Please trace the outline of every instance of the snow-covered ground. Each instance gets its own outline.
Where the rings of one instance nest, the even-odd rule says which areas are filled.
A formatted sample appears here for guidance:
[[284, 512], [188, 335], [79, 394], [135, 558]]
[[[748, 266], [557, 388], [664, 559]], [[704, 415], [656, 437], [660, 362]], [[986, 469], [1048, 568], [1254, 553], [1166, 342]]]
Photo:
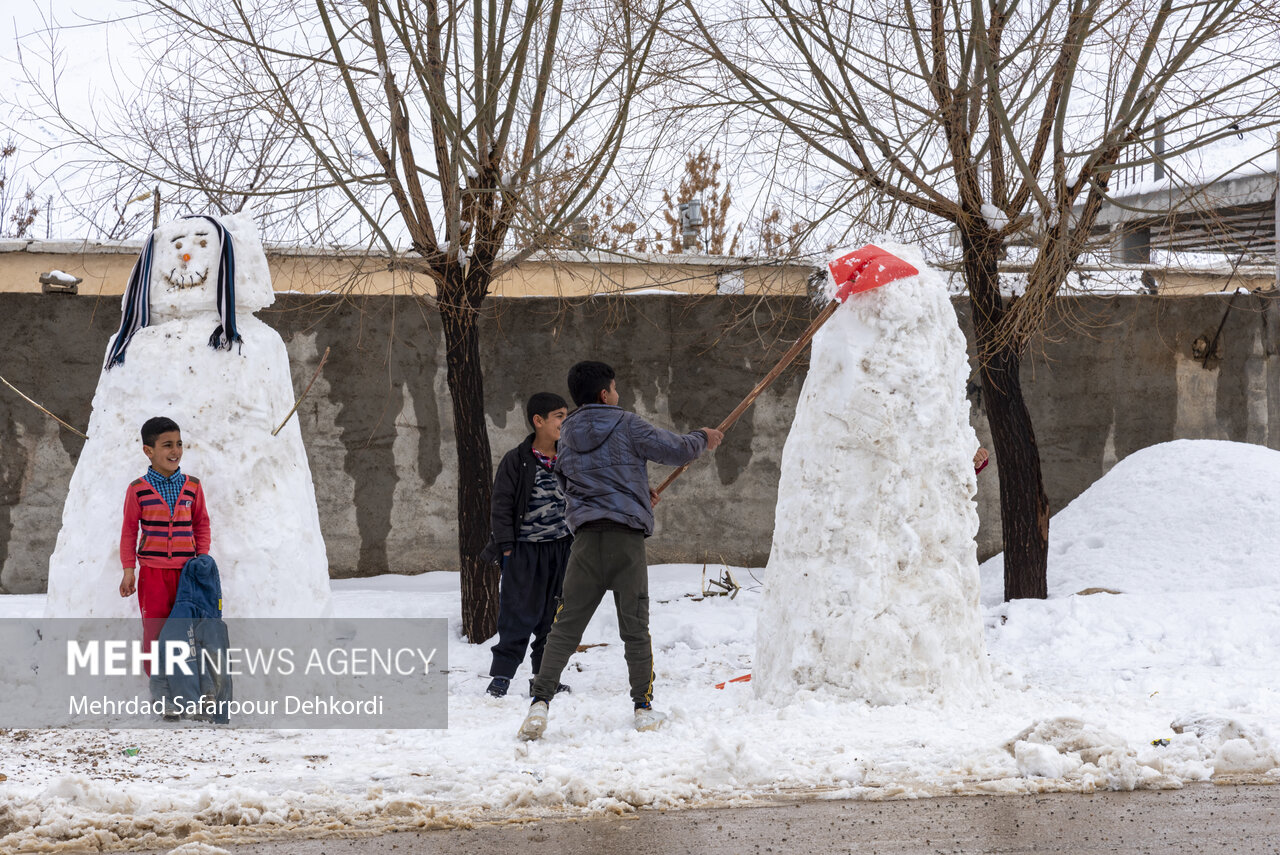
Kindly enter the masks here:
[[[736, 598], [700, 596], [701, 566], [668, 565], [651, 568], [652, 625], [658, 674], [656, 702], [673, 717], [659, 732], [632, 732], [625, 669], [608, 599], [597, 614], [565, 678], [574, 692], [553, 702], [548, 734], [537, 744], [515, 739], [526, 700], [485, 696], [489, 650], [456, 640], [450, 649], [450, 727], [445, 731], [245, 731], [186, 726], [170, 731], [27, 730], [0, 734], [0, 851], [172, 846], [191, 841], [218, 843], [276, 834], [328, 834], [337, 830], [423, 827], [550, 813], [589, 813], [742, 802], [779, 793], [876, 799], [950, 794], [1177, 786], [1190, 781], [1280, 780], [1274, 742], [1280, 735], [1280, 544], [1273, 534], [1280, 503], [1280, 453], [1242, 444], [1185, 440], [1148, 449], [1128, 458], [1053, 520], [1049, 600], [999, 604], [999, 560], [983, 566], [985, 638], [995, 687], [990, 701], [874, 707], [823, 691], [800, 691], [783, 706], [756, 700], [751, 683], [713, 684], [751, 671], [763, 571], [735, 571], [746, 587]], [[334, 611], [345, 616], [449, 616], [456, 636], [459, 596], [456, 576], [437, 574], [333, 582]], [[0, 596], [0, 617], [40, 616], [45, 606], [41, 596]], [[137, 758], [122, 757], [120, 749], [137, 746]], [[1076, 594], [1091, 587], [1121, 592]]]

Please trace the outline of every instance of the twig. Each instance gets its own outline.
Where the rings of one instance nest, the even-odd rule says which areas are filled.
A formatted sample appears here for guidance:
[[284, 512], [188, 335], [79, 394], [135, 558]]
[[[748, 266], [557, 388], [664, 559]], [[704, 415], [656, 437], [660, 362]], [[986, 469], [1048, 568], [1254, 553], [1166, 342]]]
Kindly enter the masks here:
[[300, 406], [303, 400], [309, 392], [324, 366], [330, 354], [330, 348], [326, 347], [319, 364], [311, 380], [306, 387], [282, 422], [276, 429], [272, 431], [272, 436], [276, 436], [286, 425]]
[[0, 376], [0, 382], [1, 382], [25, 400], [69, 430], [81, 437], [87, 440], [88, 436], [84, 433], [73, 427], [65, 421], [55, 415], [46, 408], [23, 393], [2, 376]]

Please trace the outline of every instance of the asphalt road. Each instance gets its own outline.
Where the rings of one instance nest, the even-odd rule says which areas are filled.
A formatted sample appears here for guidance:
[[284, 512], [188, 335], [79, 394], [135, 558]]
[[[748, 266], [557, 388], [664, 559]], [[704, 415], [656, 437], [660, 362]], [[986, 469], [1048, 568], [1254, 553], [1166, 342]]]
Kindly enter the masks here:
[[1218, 786], [1204, 784], [1173, 791], [1108, 792], [1025, 796], [974, 796], [874, 802], [809, 800], [756, 807], [647, 811], [619, 817], [486, 824], [472, 829], [393, 833], [355, 839], [285, 840], [237, 846], [216, 844], [236, 855], [398, 855], [515, 853], [519, 855], [610, 855], [614, 853], [666, 855], [759, 855], [850, 853], [885, 855], [967, 855], [971, 853], [1061, 853], [1065, 855], [1132, 853], [1280, 853], [1280, 786]]

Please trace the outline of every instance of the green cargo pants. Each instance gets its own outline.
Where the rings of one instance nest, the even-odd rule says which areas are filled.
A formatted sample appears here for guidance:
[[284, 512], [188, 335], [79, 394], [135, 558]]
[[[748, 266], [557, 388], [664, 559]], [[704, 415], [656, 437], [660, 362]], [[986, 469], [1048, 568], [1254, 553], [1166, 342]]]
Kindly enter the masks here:
[[541, 665], [533, 686], [534, 697], [549, 699], [554, 695], [564, 669], [581, 641], [582, 636], [606, 591], [613, 591], [621, 639], [628, 668], [632, 701], [637, 704], [648, 704], [652, 698], [653, 662], [649, 622], [648, 576], [643, 532], [626, 529], [585, 527], [576, 533], [570, 552], [563, 585], [562, 599], [544, 649]]

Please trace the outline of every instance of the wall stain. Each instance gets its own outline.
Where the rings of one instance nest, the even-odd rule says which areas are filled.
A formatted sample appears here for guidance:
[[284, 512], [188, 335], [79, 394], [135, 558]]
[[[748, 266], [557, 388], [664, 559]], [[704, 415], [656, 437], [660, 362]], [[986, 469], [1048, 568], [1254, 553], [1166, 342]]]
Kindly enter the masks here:
[[[434, 387], [440, 336], [413, 299], [385, 300], [354, 298], [297, 307], [290, 313], [288, 304], [263, 319], [280, 328], [290, 339], [293, 333], [314, 323], [317, 351], [331, 350], [324, 372], [337, 408], [336, 420], [345, 452], [343, 467], [354, 483], [354, 508], [361, 545], [355, 575], [366, 576], [391, 572], [386, 543], [392, 527], [392, 512], [399, 471], [393, 448], [397, 430], [396, 419], [403, 407], [404, 387], [407, 383], [420, 433], [416, 465], [419, 476], [427, 486], [433, 485], [445, 468], [440, 455], [440, 422]], [[322, 313], [324, 319], [316, 323], [316, 313]]]

